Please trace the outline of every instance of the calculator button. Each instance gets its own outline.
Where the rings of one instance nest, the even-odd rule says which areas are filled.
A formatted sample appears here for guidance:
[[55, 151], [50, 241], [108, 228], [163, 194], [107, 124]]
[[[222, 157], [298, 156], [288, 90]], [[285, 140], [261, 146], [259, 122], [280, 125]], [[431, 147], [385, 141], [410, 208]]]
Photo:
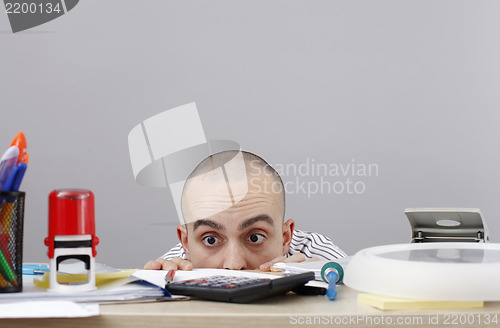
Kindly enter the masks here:
[[243, 282], [238, 285], [240, 286], [244, 286], [252, 284], [252, 282], [250, 281], [246, 281], [248, 282]]
[[226, 283], [220, 282], [216, 283], [213, 284], [209, 286], [217, 288], [223, 287], [227, 284]]

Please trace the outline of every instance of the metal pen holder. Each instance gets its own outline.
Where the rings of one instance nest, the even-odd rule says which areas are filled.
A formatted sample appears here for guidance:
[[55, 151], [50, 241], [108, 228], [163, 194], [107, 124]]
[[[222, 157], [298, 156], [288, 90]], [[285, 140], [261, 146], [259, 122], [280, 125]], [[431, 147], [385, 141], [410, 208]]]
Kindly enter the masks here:
[[22, 274], [23, 244], [24, 212], [25, 192], [0, 192], [0, 293], [18, 292], [22, 292]]

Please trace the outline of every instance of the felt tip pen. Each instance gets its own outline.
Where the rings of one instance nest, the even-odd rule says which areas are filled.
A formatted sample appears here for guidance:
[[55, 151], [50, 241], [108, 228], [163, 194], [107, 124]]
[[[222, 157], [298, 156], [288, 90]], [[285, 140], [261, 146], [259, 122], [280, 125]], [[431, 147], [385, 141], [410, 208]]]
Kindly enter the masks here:
[[16, 169], [15, 176], [12, 183], [10, 191], [15, 191], [15, 192], [19, 191], [20, 186], [24, 176], [27, 169], [27, 164], [23, 162], [21, 162], [17, 164]]
[[165, 276], [165, 281], [167, 284], [173, 282], [173, 281], [175, 274], [175, 270], [169, 270]]
[[16, 164], [11, 170], [7, 178], [1, 188], [1, 191], [13, 191], [12, 188], [13, 185], [16, 178], [16, 176], [18, 172], [18, 167]]
[[10, 146], [17, 146], [19, 150], [18, 160], [17, 163], [23, 162], [28, 165], [29, 156], [27, 152], [27, 144], [26, 139], [24, 134], [21, 130], [14, 138], [12, 141]]
[[17, 287], [18, 283], [16, 274], [10, 265], [2, 252], [0, 250], [0, 272], [5, 279], [10, 282], [13, 286]]
[[16, 146], [12, 146], [8, 148], [8, 149], [3, 155], [0, 159], [0, 189], [2, 189], [6, 181], [9, 176], [12, 169], [16, 164], [17, 166], [17, 161], [19, 154], [19, 148]]

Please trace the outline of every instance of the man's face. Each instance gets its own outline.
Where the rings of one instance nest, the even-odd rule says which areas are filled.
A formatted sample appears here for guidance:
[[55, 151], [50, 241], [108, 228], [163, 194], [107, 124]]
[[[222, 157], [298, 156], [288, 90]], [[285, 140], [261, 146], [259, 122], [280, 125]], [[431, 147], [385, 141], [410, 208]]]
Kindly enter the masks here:
[[248, 192], [244, 198], [229, 208], [208, 217], [204, 217], [203, 213], [209, 213], [222, 199], [220, 193], [216, 192], [217, 188], [211, 188], [205, 191], [202, 186], [194, 188], [185, 195], [186, 212], [192, 217], [199, 218], [195, 221], [187, 224], [187, 235], [183, 226], [178, 226], [178, 235], [186, 251], [188, 258], [195, 268], [255, 269], [262, 264], [287, 253], [294, 221], [290, 220], [283, 224], [283, 206], [280, 194], [272, 192], [268, 189], [263, 188], [263, 183], [268, 183], [267, 178], [251, 180], [248, 186]]

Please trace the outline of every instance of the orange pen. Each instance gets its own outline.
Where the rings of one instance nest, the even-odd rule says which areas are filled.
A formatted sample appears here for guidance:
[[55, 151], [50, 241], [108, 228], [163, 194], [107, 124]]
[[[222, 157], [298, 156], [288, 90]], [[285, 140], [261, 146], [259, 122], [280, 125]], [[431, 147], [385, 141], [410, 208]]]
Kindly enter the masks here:
[[10, 146], [16, 146], [19, 148], [19, 152], [18, 163], [21, 162], [28, 164], [29, 158], [29, 156], [27, 152], [27, 143], [23, 131], [20, 131], [14, 138], [12, 141]]
[[169, 270], [165, 276], [165, 281], [167, 284], [173, 282], [173, 281], [175, 274], [175, 270]]

